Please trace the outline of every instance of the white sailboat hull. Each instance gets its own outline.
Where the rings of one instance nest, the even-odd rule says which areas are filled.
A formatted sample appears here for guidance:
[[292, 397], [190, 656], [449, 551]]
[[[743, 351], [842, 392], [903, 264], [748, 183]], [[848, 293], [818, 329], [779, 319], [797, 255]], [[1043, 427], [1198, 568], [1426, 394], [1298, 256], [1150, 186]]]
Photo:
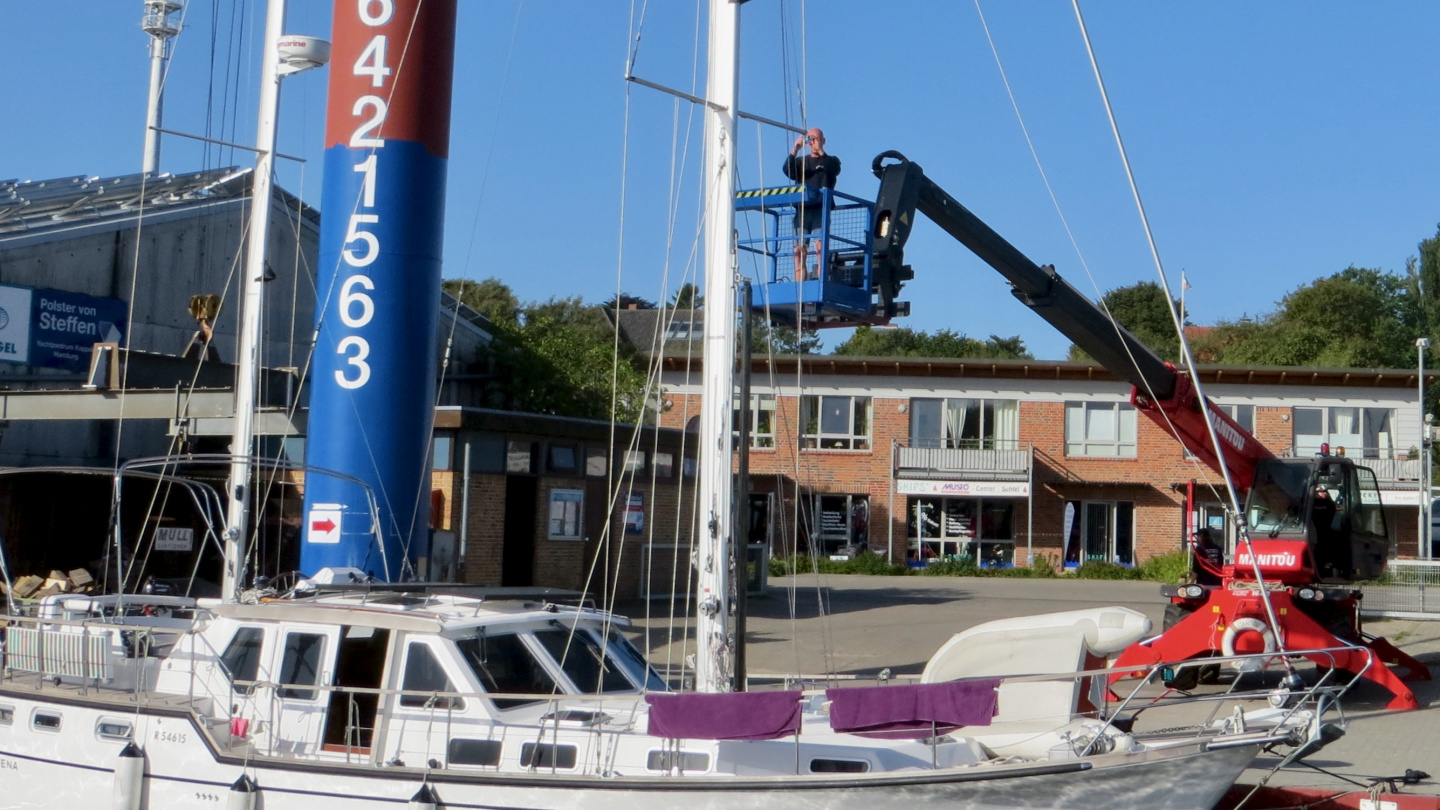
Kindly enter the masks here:
[[[671, 808], [733, 810], [776, 807], [845, 810], [906, 810], [926, 806], [971, 810], [1011, 808], [1053, 808], [1057, 810], [1208, 810], [1255, 757], [1259, 742], [1209, 751], [1201, 741], [1134, 754], [1110, 754], [1052, 762], [977, 765], [937, 770], [916, 769], [887, 773], [747, 777], [725, 776], [576, 776], [544, 773], [508, 774], [384, 766], [262, 757], [246, 760], [218, 752], [203, 729], [186, 714], [131, 709], [137, 741], [146, 750], [143, 808], [225, 807], [232, 783], [244, 772], [260, 786], [260, 807], [270, 810], [390, 807], [409, 800], [427, 778], [444, 807], [552, 810], [667, 810]], [[115, 706], [25, 698], [23, 689], [0, 689], [0, 697], [14, 706], [13, 723], [0, 729], [0, 796], [4, 807], [38, 810], [84, 807], [112, 793], [116, 759], [123, 742], [99, 739], [95, 731], [102, 718], [116, 717]], [[55, 731], [34, 728], [35, 710], [63, 709], [65, 724]]]

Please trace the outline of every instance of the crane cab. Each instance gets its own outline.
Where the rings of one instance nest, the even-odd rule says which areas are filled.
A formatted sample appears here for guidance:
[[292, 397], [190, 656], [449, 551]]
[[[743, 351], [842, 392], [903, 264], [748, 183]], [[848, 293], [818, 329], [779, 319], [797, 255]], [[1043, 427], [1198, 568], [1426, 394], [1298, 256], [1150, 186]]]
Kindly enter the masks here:
[[[1253, 546], [1263, 575], [1288, 584], [1303, 584], [1308, 582], [1347, 583], [1378, 577], [1385, 571], [1389, 548], [1388, 532], [1374, 472], [1340, 456], [1321, 455], [1311, 459], [1272, 459], [1259, 462], [1246, 507]], [[1240, 579], [1253, 578], [1251, 556], [1241, 548], [1235, 557], [1234, 576]]]
[[793, 185], [742, 190], [736, 194], [737, 249], [759, 261], [759, 279], [753, 309], [776, 325], [812, 329], [889, 323], [889, 318], [876, 303], [871, 227], [874, 216], [875, 203], [828, 189]]

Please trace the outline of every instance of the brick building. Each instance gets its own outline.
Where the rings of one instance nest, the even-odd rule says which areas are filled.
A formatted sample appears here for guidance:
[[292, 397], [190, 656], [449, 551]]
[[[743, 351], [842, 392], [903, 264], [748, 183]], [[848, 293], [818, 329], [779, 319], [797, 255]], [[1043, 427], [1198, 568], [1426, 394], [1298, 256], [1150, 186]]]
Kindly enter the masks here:
[[[1130, 564], [1179, 548], [1185, 530], [1185, 488], [1195, 480], [1199, 507], [1192, 519], [1234, 534], [1221, 507], [1223, 484], [1217, 475], [1187, 455], [1175, 439], [1129, 404], [1129, 387], [1099, 366], [1068, 362], [806, 356], [754, 361], [751, 429], [752, 542], [827, 553], [858, 546], [916, 562], [959, 554], [975, 555], [985, 565], [1008, 565], [1041, 558], [1070, 567], [1095, 558]], [[1379, 479], [1389, 531], [1400, 556], [1415, 556], [1421, 423], [1417, 410], [1416, 371], [1390, 370], [1201, 367], [1206, 392], [1277, 455], [1310, 455], [1327, 442], [1334, 451], [1363, 458]], [[700, 360], [692, 356], [665, 359], [666, 406], [661, 425], [688, 428], [699, 412]]]

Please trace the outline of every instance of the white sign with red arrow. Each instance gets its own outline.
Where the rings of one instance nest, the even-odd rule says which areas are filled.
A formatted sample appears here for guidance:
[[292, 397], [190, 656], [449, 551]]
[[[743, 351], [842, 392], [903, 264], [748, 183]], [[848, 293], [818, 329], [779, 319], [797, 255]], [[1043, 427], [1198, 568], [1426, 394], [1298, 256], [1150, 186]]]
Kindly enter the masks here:
[[333, 544], [340, 542], [343, 510], [343, 506], [339, 504], [315, 504], [310, 511], [306, 522], [307, 528], [306, 541], [310, 543]]

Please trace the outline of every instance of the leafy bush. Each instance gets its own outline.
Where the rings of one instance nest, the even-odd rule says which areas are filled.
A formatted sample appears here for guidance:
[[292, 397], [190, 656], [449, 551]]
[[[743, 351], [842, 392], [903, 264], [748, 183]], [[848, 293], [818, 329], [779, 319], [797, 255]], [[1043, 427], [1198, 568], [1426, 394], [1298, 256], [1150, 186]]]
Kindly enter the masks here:
[[902, 576], [909, 572], [905, 565], [890, 564], [882, 554], [862, 553], [849, 560], [843, 561], [835, 561], [825, 557], [811, 557], [807, 555], [772, 557], [769, 563], [769, 572], [771, 576], [786, 576], [799, 573], [885, 575]]
[[956, 556], [928, 564], [923, 568], [915, 569], [919, 574], [927, 576], [983, 576], [983, 570], [971, 556]]
[[1140, 570], [1108, 561], [1092, 560], [1084, 563], [1075, 569], [1073, 576], [1080, 579], [1113, 580], [1130, 580], [1141, 579]]
[[1164, 584], [1180, 584], [1191, 572], [1190, 559], [1185, 549], [1179, 549], [1170, 553], [1150, 558], [1142, 563], [1137, 569], [1140, 573], [1139, 579], [1154, 581]]

